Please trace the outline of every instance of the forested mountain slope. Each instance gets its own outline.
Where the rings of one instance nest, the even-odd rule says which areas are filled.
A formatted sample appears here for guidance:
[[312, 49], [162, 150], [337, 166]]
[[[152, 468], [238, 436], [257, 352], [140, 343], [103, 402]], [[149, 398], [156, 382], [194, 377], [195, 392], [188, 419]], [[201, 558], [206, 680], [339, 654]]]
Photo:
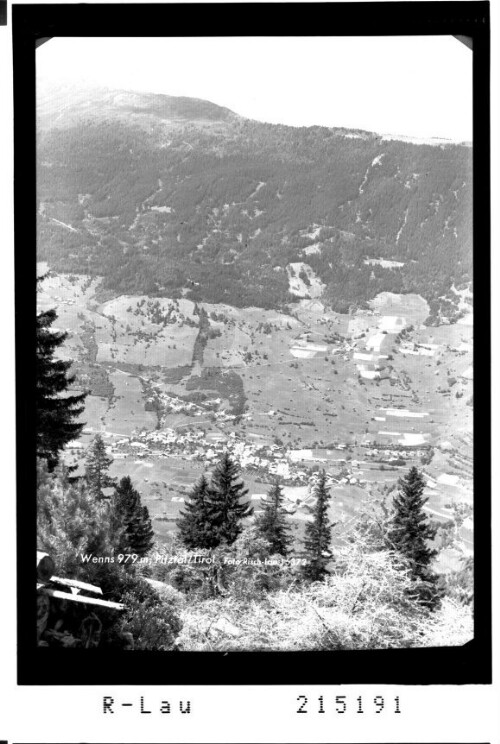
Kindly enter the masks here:
[[325, 285], [323, 297], [335, 310], [346, 311], [353, 305], [362, 305], [381, 291], [420, 293], [431, 305], [431, 322], [440, 316], [457, 317], [458, 294], [454, 293], [472, 280], [472, 149], [458, 145], [415, 145], [364, 132], [320, 127], [298, 128], [247, 120], [220, 106], [202, 100], [119, 91], [61, 89], [54, 91], [41, 84], [38, 93], [38, 257], [59, 271], [103, 275], [105, 287], [118, 293], [179, 297], [238, 306], [278, 307], [297, 299], [289, 290], [289, 263], [305, 262]]

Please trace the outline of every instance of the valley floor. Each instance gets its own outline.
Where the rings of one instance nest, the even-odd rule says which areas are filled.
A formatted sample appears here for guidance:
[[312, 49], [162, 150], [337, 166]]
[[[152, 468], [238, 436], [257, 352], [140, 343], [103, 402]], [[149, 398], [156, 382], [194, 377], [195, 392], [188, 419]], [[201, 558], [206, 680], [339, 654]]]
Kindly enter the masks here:
[[64, 354], [73, 360], [79, 386], [90, 390], [82, 420], [86, 424], [81, 439], [68, 445], [67, 458], [81, 465], [83, 452], [97, 432], [102, 434], [113, 460], [112, 476], [130, 475], [150, 510], [159, 541], [170, 542], [178, 515], [191, 485], [205, 468], [211, 470], [224, 450], [229, 450], [239, 462], [255, 508], [276, 477], [284, 485], [290, 517], [300, 541], [308, 515], [309, 485], [314, 473], [324, 468], [329, 475], [332, 495], [331, 519], [347, 524], [372, 500], [385, 497], [412, 464], [423, 468], [427, 480], [428, 512], [440, 524], [452, 524], [458, 541], [440, 555], [440, 571], [452, 570], [472, 549], [472, 327], [463, 323], [436, 327], [423, 326], [429, 308], [420, 296], [380, 294], [369, 309], [346, 316], [330, 311], [319, 298], [299, 301], [283, 312], [174, 300], [123, 296], [99, 303], [97, 278], [53, 274], [42, 283], [38, 306], [57, 308], [57, 326], [70, 332]]

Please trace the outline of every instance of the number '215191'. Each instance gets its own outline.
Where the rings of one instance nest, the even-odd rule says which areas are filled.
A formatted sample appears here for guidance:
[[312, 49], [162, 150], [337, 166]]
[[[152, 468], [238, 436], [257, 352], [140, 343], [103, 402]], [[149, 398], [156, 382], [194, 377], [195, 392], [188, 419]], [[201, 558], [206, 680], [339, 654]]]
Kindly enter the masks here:
[[310, 700], [304, 695], [299, 695], [297, 698], [298, 707], [296, 711], [297, 714], [317, 713], [321, 714], [330, 712], [340, 714], [344, 714], [348, 712], [361, 714], [368, 713], [372, 713], [379, 714], [383, 712], [397, 714], [401, 713], [399, 696], [388, 698], [378, 695], [372, 698], [368, 696], [360, 696], [352, 699], [345, 695], [338, 695], [334, 697], [325, 699], [323, 695]]

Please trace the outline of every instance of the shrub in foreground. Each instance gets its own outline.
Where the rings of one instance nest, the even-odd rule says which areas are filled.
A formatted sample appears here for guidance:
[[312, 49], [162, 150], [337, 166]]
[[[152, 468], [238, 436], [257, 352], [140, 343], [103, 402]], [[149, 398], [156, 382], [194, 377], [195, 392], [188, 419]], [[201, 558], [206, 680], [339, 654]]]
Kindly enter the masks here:
[[369, 552], [361, 541], [338, 550], [334, 572], [322, 581], [308, 584], [295, 584], [255, 599], [228, 597], [213, 598], [187, 607], [182, 614], [184, 626], [178, 640], [184, 650], [324, 650], [398, 648], [447, 644], [447, 637], [453, 637], [456, 644], [464, 643], [472, 638], [472, 623], [470, 609], [459, 607], [459, 622], [453, 627], [455, 604], [447, 602], [442, 609], [433, 612], [412, 598], [411, 591], [414, 586], [410, 569], [397, 554], [386, 551]]
[[172, 650], [182, 626], [175, 600], [162, 597], [159, 592], [148, 584], [145, 580], [129, 576], [118, 589], [120, 600], [126, 608], [110, 629], [107, 641], [112, 643], [114, 638], [123, 638], [130, 633], [134, 640], [134, 648], [141, 650]]

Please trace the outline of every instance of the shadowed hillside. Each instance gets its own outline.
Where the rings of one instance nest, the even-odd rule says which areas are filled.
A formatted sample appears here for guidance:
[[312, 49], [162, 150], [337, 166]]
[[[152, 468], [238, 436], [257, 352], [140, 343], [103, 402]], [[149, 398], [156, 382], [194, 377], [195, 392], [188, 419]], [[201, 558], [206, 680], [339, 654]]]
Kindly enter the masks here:
[[103, 287], [113, 292], [175, 297], [238, 306], [280, 307], [298, 298], [290, 289], [288, 265], [303, 262], [306, 286], [312, 271], [324, 285], [323, 299], [339, 312], [365, 303], [383, 291], [420, 293], [431, 306], [430, 320], [459, 316], [459, 297], [453, 289], [463, 289], [472, 279], [472, 234], [471, 149], [457, 145], [418, 145], [384, 138], [371, 133], [321, 127], [298, 128], [250, 121], [211, 103], [194, 99], [119, 91], [46, 90], [42, 84], [39, 93], [38, 197], [39, 201], [38, 257], [58, 270], [104, 276]]

